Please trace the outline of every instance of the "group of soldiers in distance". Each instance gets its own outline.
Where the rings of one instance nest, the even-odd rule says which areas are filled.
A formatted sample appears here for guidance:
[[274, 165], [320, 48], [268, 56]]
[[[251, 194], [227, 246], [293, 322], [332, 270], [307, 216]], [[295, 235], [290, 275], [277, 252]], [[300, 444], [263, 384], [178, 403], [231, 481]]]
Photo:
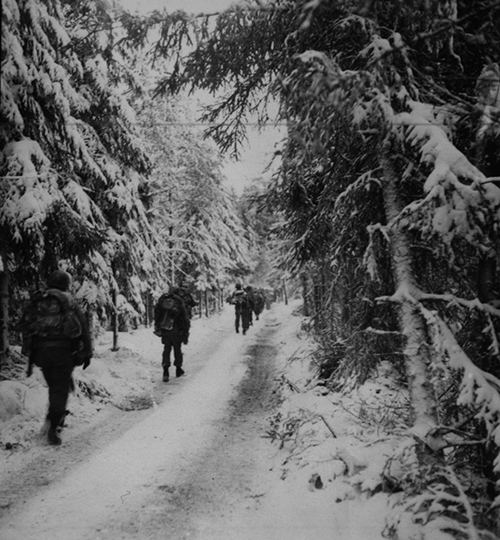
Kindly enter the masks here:
[[235, 306], [235, 327], [236, 333], [239, 333], [241, 323], [242, 334], [245, 335], [249, 328], [253, 323], [253, 314], [257, 321], [265, 306], [269, 307], [270, 300], [269, 296], [264, 289], [255, 289], [250, 286], [243, 288], [241, 283], [236, 283], [234, 292], [227, 298], [227, 302]]

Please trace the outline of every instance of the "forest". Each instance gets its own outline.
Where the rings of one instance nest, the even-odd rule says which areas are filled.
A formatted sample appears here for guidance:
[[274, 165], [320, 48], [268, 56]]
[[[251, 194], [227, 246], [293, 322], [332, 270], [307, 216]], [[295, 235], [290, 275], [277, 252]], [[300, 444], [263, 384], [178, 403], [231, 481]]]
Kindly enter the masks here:
[[[149, 323], [152, 302], [167, 285], [182, 282], [218, 302], [235, 280], [257, 279], [271, 288], [281, 288], [284, 277], [302, 297], [308, 332], [315, 339], [318, 374], [329, 391], [343, 391], [363, 383], [383, 363], [390, 363], [410, 396], [397, 456], [404, 456], [405, 470], [398, 478], [387, 475], [380, 489], [402, 494], [399, 511], [430, 532], [425, 538], [497, 538], [500, 527], [500, 1], [488, 0], [247, 0], [224, 11], [205, 14], [155, 11], [144, 17], [103, 0], [3, 0], [2, 7], [0, 214], [0, 377], [7, 369], [19, 337], [16, 327], [21, 305], [55, 267], [65, 267], [75, 278], [75, 291], [97, 330], [115, 322], [122, 330]], [[223, 187], [223, 156], [238, 156], [245, 141], [247, 124], [256, 117], [261, 124], [285, 123], [286, 137], [274, 158], [280, 162], [270, 181], [251, 184], [240, 198]], [[198, 90], [216, 96], [197, 119], [186, 100]], [[397, 523], [388, 528], [388, 537], [397, 537]], [[269, 115], [277, 102], [277, 118]]]

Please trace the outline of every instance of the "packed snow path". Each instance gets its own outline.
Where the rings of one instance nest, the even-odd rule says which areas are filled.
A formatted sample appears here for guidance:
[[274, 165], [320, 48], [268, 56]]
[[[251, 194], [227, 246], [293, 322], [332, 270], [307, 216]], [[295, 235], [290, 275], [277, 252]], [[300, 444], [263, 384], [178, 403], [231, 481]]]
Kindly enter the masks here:
[[[108, 429], [100, 426], [101, 439], [109, 443], [102, 447], [96, 446], [97, 440], [90, 435], [90, 454], [81, 451], [82, 436], [65, 442], [61, 448], [43, 448], [41, 463], [19, 473], [19, 483], [27, 482], [25, 502], [18, 500], [6, 510], [0, 521], [0, 537], [5, 540], [51, 539], [144, 538], [235, 538], [226, 528], [226, 522], [241, 514], [242, 507], [248, 510], [258, 506], [263, 493], [257, 491], [256, 480], [262, 479], [262, 469], [270, 466], [265, 457], [273, 448], [262, 436], [266, 427], [266, 418], [273, 406], [274, 358], [279, 342], [280, 323], [271, 310], [245, 336], [234, 334], [231, 311], [227, 310], [220, 318], [220, 327], [196, 340], [196, 330], [185, 354], [186, 377], [171, 380], [168, 385], [158, 384], [155, 393], [162, 401], [153, 411], [132, 413], [138, 421], [122, 434], [115, 435], [114, 416], [109, 419]], [[151, 342], [151, 354], [158, 355], [160, 348], [157, 340]], [[35, 481], [38, 474], [44, 475], [42, 481]], [[124, 424], [117, 417], [118, 427]], [[15, 480], [9, 487], [14, 490]]]

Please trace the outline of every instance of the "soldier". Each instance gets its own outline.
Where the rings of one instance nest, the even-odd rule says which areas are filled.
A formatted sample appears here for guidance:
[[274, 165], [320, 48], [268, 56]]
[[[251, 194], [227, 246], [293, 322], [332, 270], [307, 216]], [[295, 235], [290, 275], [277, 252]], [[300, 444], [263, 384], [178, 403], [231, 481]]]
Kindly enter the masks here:
[[253, 288], [249, 285], [244, 288], [247, 298], [247, 302], [243, 309], [242, 317], [248, 321], [248, 326], [253, 326], [253, 314], [255, 303], [255, 294]]
[[59, 433], [64, 421], [69, 393], [73, 386], [72, 371], [76, 365], [82, 365], [84, 370], [89, 365], [92, 355], [92, 343], [86, 320], [75, 300], [68, 292], [71, 280], [70, 274], [57, 269], [48, 277], [46, 290], [35, 293], [23, 314], [20, 327], [23, 334], [23, 351], [29, 358], [28, 377], [31, 373], [33, 364], [40, 367], [48, 386], [49, 400], [47, 419], [49, 423], [48, 442], [53, 445], [61, 445]]
[[231, 295], [227, 298], [227, 302], [235, 306], [235, 327], [236, 333], [239, 333], [240, 322], [241, 322], [243, 335], [245, 335], [249, 327], [248, 310], [248, 299], [246, 294], [242, 287], [241, 283], [236, 283], [235, 289]]
[[263, 289], [257, 289], [254, 294], [254, 301], [253, 310], [255, 314], [256, 318], [256, 320], [259, 320], [259, 315], [263, 312], [266, 301], [265, 296]]
[[187, 344], [189, 336], [190, 323], [184, 302], [180, 295], [177, 293], [176, 289], [173, 289], [160, 297], [155, 307], [154, 317], [155, 321], [155, 328], [154, 333], [161, 337], [164, 348], [162, 357], [163, 377], [164, 382], [169, 382], [169, 368], [171, 364], [170, 356], [172, 348], [174, 352], [174, 365], [176, 368], [176, 377], [184, 376], [183, 363], [182, 343]]

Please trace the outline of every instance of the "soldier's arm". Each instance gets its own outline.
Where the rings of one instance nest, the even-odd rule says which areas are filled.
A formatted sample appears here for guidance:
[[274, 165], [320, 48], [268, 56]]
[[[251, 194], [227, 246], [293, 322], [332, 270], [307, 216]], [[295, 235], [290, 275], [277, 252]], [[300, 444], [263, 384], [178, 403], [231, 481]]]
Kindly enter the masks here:
[[89, 360], [93, 354], [93, 348], [92, 337], [89, 328], [87, 319], [80, 307], [75, 303], [74, 306], [74, 310], [78, 318], [81, 325], [82, 331], [81, 342], [82, 340], [84, 354], [88, 356]]
[[181, 324], [184, 331], [188, 331], [190, 326], [190, 322], [187, 310], [183, 299], [179, 297], [180, 303], [180, 310]]

